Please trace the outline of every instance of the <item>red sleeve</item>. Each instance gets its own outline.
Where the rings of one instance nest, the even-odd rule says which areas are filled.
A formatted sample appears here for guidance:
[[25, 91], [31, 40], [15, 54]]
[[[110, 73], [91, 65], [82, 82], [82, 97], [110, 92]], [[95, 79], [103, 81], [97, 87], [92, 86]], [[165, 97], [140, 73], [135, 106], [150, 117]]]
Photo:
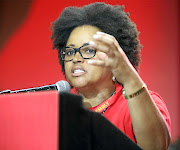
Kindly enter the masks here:
[[163, 100], [157, 93], [150, 91], [150, 93], [156, 105], [160, 111], [162, 115], [165, 120], [170, 133], [171, 133], [171, 121], [169, 113], [165, 104]]

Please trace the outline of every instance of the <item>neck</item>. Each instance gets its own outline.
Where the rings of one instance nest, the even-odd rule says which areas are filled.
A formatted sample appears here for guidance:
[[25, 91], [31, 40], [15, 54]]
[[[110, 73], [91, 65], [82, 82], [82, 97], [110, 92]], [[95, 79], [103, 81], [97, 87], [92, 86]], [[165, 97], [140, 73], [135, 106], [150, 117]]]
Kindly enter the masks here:
[[88, 86], [87, 88], [77, 89], [79, 93], [83, 98], [83, 103], [86, 108], [89, 108], [94, 107], [100, 104], [106, 100], [113, 94], [116, 89], [116, 84], [114, 81], [114, 83], [108, 86], [109, 87], [104, 87], [104, 84], [101, 88], [101, 86], [95, 87], [94, 86], [92, 87]]

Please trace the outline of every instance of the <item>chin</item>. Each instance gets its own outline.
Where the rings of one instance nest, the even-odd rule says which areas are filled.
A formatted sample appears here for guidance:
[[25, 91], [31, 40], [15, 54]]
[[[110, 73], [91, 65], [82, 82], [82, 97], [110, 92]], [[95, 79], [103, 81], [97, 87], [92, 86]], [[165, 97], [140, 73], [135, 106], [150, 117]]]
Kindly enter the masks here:
[[69, 80], [69, 82], [73, 87], [78, 88], [82, 88], [87, 86], [88, 85], [86, 80], [78, 79], [74, 80], [73, 78], [73, 80]]

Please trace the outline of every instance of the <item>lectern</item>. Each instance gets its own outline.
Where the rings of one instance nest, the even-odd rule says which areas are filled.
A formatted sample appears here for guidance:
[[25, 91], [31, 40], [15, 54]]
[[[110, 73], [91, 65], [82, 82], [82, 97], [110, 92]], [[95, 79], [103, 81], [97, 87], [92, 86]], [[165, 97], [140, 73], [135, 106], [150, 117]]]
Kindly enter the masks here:
[[140, 148], [119, 130], [100, 114], [89, 110], [84, 108], [82, 104], [82, 99], [80, 96], [66, 93], [59, 93], [56, 91], [45, 91], [41, 92], [20, 93], [0, 95], [0, 149], [3, 150], [72, 150], [97, 150], [101, 149], [106, 150], [139, 150]]

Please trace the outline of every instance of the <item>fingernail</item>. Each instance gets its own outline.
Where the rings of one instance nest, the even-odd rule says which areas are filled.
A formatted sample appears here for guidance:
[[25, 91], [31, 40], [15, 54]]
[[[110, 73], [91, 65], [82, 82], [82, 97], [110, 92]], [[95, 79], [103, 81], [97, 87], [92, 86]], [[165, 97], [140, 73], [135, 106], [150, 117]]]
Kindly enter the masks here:
[[95, 42], [94, 41], [90, 41], [89, 44], [93, 46], [95, 45]]
[[96, 34], [104, 34], [104, 32], [97, 31]]
[[95, 34], [94, 36], [93, 34], [93, 38], [96, 39], [100, 38], [100, 35]]
[[93, 60], [88, 60], [88, 62], [87, 60], [88, 64], [93, 64]]

